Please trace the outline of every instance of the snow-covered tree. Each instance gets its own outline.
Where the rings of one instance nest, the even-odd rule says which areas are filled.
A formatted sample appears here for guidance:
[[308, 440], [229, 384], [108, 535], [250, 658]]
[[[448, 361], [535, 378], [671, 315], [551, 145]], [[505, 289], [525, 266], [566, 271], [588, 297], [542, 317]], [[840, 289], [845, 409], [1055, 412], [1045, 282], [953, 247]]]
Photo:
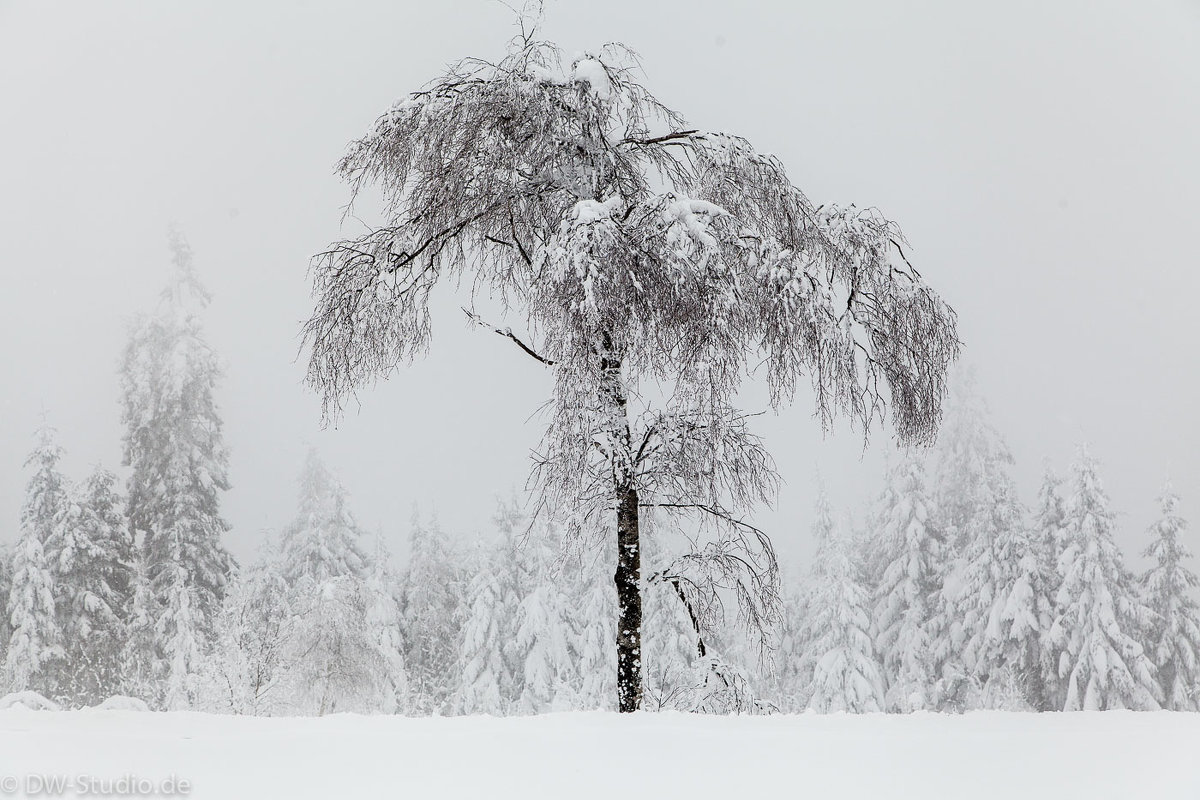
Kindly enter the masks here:
[[1038, 492], [1038, 505], [1035, 517], [1034, 530], [1034, 542], [1042, 552], [1044, 557], [1052, 566], [1052, 571], [1056, 571], [1058, 560], [1062, 553], [1070, 543], [1070, 535], [1067, 525], [1067, 503], [1062, 491], [1062, 480], [1047, 462], [1044, 466], [1043, 478]]
[[293, 592], [290, 610], [293, 616], [282, 659], [286, 665], [285, 681], [289, 713], [321, 715], [338, 712], [376, 713], [396, 711], [396, 681], [394, 655], [381, 649], [379, 608], [386, 605], [369, 582], [348, 576], [332, 578], [312, 586], [313, 591]]
[[440, 714], [452, 710], [451, 701], [456, 688], [461, 620], [459, 606], [462, 600], [464, 580], [451, 544], [436, 519], [424, 524], [415, 511], [409, 541], [409, 563], [401, 581], [401, 625], [404, 637], [404, 660], [408, 673], [408, 684], [411, 700], [409, 706], [415, 713]]
[[[647, 709], [658, 710], [669, 709], [688, 710], [694, 705], [693, 696], [697, 676], [695, 666], [709, 654], [704, 642], [705, 627], [699, 618], [700, 609], [689, 606], [684, 591], [687, 581], [670, 570], [677, 553], [682, 547], [668, 531], [654, 531], [655, 535], [644, 535], [642, 539], [642, 563], [646, 566], [647, 584], [643, 589], [646, 628], [642, 640], [642, 672], [645, 683], [644, 691]], [[643, 534], [649, 534], [650, 526], [643, 519]]]
[[123, 511], [123, 500], [117, 490], [115, 474], [98, 467], [85, 483], [74, 490], [63, 508], [46, 549], [53, 557], [50, 568], [54, 574], [58, 623], [64, 645], [64, 656], [60, 680], [60, 691], [72, 704], [93, 705], [121, 692], [121, 650], [127, 634], [125, 616], [130, 600], [132, 564], [134, 560], [133, 543]]
[[362, 532], [348, 506], [346, 492], [311, 450], [300, 477], [299, 512], [283, 533], [280, 548], [278, 573], [283, 589], [278, 601], [287, 617], [276, 638], [248, 644], [270, 670], [275, 695], [271, 706], [295, 713], [320, 714], [342, 711], [394, 713], [407, 706], [407, 688], [398, 600], [392, 595], [387, 553], [378, 539], [374, 559], [367, 557]]
[[799, 590], [792, 589], [784, 591], [781, 620], [776, 632], [777, 638], [771, 650], [764, 683], [780, 711], [787, 713], [798, 713], [807, 707], [807, 694], [811, 686], [810, 670], [804, 669], [806, 655], [804, 651], [806, 633], [803, 623], [807, 598]]
[[155, 623], [159, 605], [151, 592], [151, 587], [145, 571], [144, 554], [136, 552], [131, 575], [129, 595], [124, 615], [126, 636], [120, 655], [120, 673], [122, 677], [123, 694], [140, 699], [152, 707], [158, 706], [162, 693], [162, 666]]
[[[642, 572], [640, 514], [655, 507], [680, 525], [702, 520], [712, 533], [687, 560], [693, 582], [738, 583], [744, 621], [766, 629], [777, 618], [777, 572], [770, 541], [738, 518], [775, 494], [777, 479], [768, 454], [732, 401], [748, 366], [764, 360], [773, 403], [787, 401], [804, 375], [811, 380], [823, 422], [842, 412], [866, 429], [888, 409], [901, 440], [928, 441], [938, 428], [945, 370], [958, 352], [955, 316], [907, 262], [898, 228], [874, 211], [814, 204], [791, 183], [781, 163], [738, 137], [693, 129], [636, 81], [636, 60], [620, 45], [567, 62], [557, 47], [524, 34], [499, 61], [467, 60], [388, 110], [364, 138], [353, 144], [338, 169], [358, 190], [377, 185], [385, 198], [382, 224], [358, 239], [337, 243], [313, 261], [316, 309], [305, 327], [310, 383], [324, 393], [326, 412], [336, 413], [347, 397], [427, 349], [431, 333], [428, 299], [438, 281], [464, 282], [522, 316], [528, 337], [488, 324], [555, 376], [555, 388], [534, 475], [538, 510], [565, 521], [568, 540], [606, 529], [616, 555], [618, 708], [629, 712], [641, 706]], [[642, 384], [661, 385], [666, 401], [651, 405]], [[715, 598], [707, 586], [696, 597]]]
[[377, 531], [373, 556], [369, 562], [363, 579], [366, 597], [366, 623], [384, 672], [380, 702], [377, 710], [383, 713], [402, 713], [408, 710], [409, 693], [407, 668], [404, 659], [404, 642], [400, 602], [397, 591], [399, 583], [390, 566], [391, 558], [381, 534]]
[[176, 670], [198, 664], [199, 656], [215, 638], [215, 623], [233, 562], [219, 539], [228, 527], [220, 514], [220, 494], [229, 487], [226, 450], [214, 391], [221, 372], [217, 356], [204, 338], [199, 317], [210, 299], [194, 273], [190, 248], [178, 233], [171, 233], [173, 273], [156, 312], [137, 323], [124, 354], [122, 373], [125, 464], [131, 468], [127, 514], [135, 536], [139, 538], [166, 678], [177, 701], [184, 685], [194, 684], [194, 676], [176, 674]]
[[940, 526], [947, 548], [943, 565], [944, 575], [933, 626], [940, 662], [939, 705], [962, 708], [978, 704], [987, 707], [1022, 708], [1039, 707], [1045, 702], [1043, 682], [1043, 636], [1051, 621], [1050, 596], [1054, 581], [1036, 540], [1029, 539], [1011, 470], [1013, 459], [1003, 438], [990, 421], [986, 404], [977, 391], [972, 373], [965, 373], [955, 385], [938, 445], [938, 501]]
[[997, 594], [991, 606], [979, 656], [989, 669], [983, 687], [982, 705], [986, 707], [1013, 710], [1048, 710], [1054, 707], [1052, 688], [1046, 681], [1054, 652], [1049, 640], [1049, 632], [1055, 616], [1055, 599], [1057, 572], [1049, 569], [1034, 535], [1016, 524], [1002, 530], [996, 541], [996, 559], [1001, 568], [1001, 579], [996, 582]]
[[936, 664], [930, 624], [934, 599], [938, 591], [939, 542], [932, 527], [932, 517], [922, 462], [913, 454], [909, 454], [893, 468], [881, 502], [880, 527], [877, 536], [878, 547], [886, 554], [885, 567], [876, 591], [873, 619], [876, 630], [877, 649], [887, 682], [886, 699], [887, 710], [905, 712], [932, 708]]
[[513, 693], [514, 677], [504, 655], [511, 625], [512, 609], [505, 607], [504, 576], [498, 563], [502, 552], [500, 548], [486, 547], [480, 543], [476, 545], [471, 562], [471, 576], [467, 583], [464, 603], [465, 611], [459, 655], [461, 678], [454, 705], [458, 713], [502, 715], [506, 713]]
[[522, 596], [515, 610], [515, 645], [523, 655], [521, 693], [516, 702], [516, 710], [526, 713], [567, 710], [577, 703], [574, 690], [578, 682], [575, 676], [579, 661], [569, 613], [569, 601], [561, 577], [562, 565], [557, 563], [556, 557], [561, 548], [557, 531], [550, 525], [540, 524], [532, 527], [522, 541], [520, 554], [524, 567]]
[[805, 643], [809, 659], [813, 663], [811, 683], [808, 693], [808, 708], [820, 713], [841, 712], [858, 713], [883, 711], [885, 707], [885, 684], [871, 634], [870, 595], [862, 583], [859, 565], [852, 552], [848, 539], [834, 529], [827, 532], [818, 555], [819, 561], [814, 588], [806, 605], [806, 627], [815, 635]]
[[290, 605], [289, 586], [280, 573], [277, 557], [268, 539], [258, 560], [240, 571], [231, 580], [218, 621], [216, 646], [204, 672], [204, 697], [208, 710], [247, 715], [265, 715], [294, 711], [284, 696], [282, 660], [290, 628], [294, 621]]
[[1056, 597], [1057, 617], [1049, 634], [1059, 653], [1058, 673], [1066, 687], [1063, 710], [1157, 709], [1160, 689], [1156, 681], [1154, 666], [1138, 639], [1154, 615], [1138, 598], [1134, 581], [1113, 538], [1114, 516], [1099, 477], [1097, 461], [1083, 445], [1072, 468], [1073, 483], [1065, 520], [1070, 542], [1059, 559], [1060, 586]]
[[[1052, 618], [1058, 615], [1057, 598], [1062, 576], [1059, 572], [1059, 560], [1072, 539], [1067, 526], [1067, 501], [1063, 493], [1063, 479], [1054, 471], [1048, 459], [1044, 464], [1043, 476], [1038, 492], [1038, 501], [1031, 538], [1042, 562], [1042, 571], [1045, 576], [1045, 589], [1050, 601]], [[1066, 682], [1059, 677], [1058, 667], [1062, 654], [1059, 643], [1049, 637], [1047, 627], [1043, 633], [1042, 673], [1043, 710], [1063, 708], [1066, 695]]]
[[12, 586], [12, 550], [6, 543], [0, 543], [0, 664], [3, 664], [4, 658], [12, 631], [8, 615], [5, 611]]
[[612, 646], [616, 634], [615, 627], [617, 600], [611, 577], [615, 564], [609, 551], [585, 550], [579, 554], [579, 563], [575, 565], [582, 590], [577, 596], [571, 628], [575, 637], [573, 648], [578, 655], [578, 685], [576, 690], [579, 708], [586, 710], [615, 710], [616, 659]]
[[362, 533], [349, 510], [345, 490], [324, 465], [314, 449], [309, 451], [300, 478], [299, 512], [292, 523], [284, 530], [282, 538], [282, 577], [293, 584], [304, 576], [319, 584], [332, 578], [348, 576], [361, 577], [365, 575], [367, 560], [361, 541]]
[[827, 633], [824, 627], [828, 620], [817, 618], [810, 609], [810, 604], [815, 601], [817, 594], [828, 590], [824, 580], [824, 572], [830, 561], [829, 548], [833, 546], [836, 533], [832, 509], [824, 485], [819, 481], [811, 534], [814, 555], [808, 573], [804, 591], [798, 595], [794, 610], [797, 633], [793, 656], [795, 660], [784, 668], [795, 671], [794, 694], [787, 701], [801, 709], [808, 708], [816, 660], [819, 656], [817, 642]]
[[1159, 682], [1163, 690], [1164, 708], [1179, 711], [1200, 711], [1200, 608], [1194, 594], [1200, 582], [1187, 563], [1193, 554], [1181, 540], [1181, 534], [1188, 525], [1178, 512], [1179, 498], [1168, 481], [1160, 496], [1161, 516], [1150, 529], [1152, 541], [1143, 554], [1155, 562], [1142, 579], [1142, 594], [1154, 615], [1148, 637], [1148, 653], [1157, 666]]
[[12, 631], [4, 661], [3, 682], [9, 691], [33, 690], [45, 694], [57, 694], [55, 671], [62, 659], [62, 640], [56, 617], [54, 575], [47, 560], [45, 548], [53, 539], [67, 499], [67, 484], [58, 467], [62, 454], [52, 428], [44, 425], [38, 430], [38, 443], [24, 464], [34, 471], [27, 485], [20, 521], [20, 536], [13, 553], [11, 586], [7, 601], [7, 615]]

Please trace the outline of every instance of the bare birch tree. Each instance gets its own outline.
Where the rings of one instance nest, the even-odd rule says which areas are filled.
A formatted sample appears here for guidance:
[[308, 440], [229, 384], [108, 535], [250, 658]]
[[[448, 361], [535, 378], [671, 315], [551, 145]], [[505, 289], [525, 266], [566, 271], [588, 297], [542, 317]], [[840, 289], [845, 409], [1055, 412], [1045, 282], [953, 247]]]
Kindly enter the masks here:
[[[814, 205], [788, 178], [778, 159], [758, 152], [742, 137], [693, 129], [638, 82], [636, 56], [619, 44], [569, 62], [555, 46], [524, 30], [497, 64], [469, 58], [389, 109], [337, 165], [356, 197], [365, 186], [382, 192], [384, 223], [359, 237], [336, 243], [312, 260], [315, 310], [304, 328], [310, 384], [324, 394], [326, 415], [337, 415], [346, 399], [427, 350], [430, 342], [430, 293], [441, 280], [463, 285], [469, 319], [507, 338], [556, 378], [547, 429], [531, 475], [540, 511], [566, 519], [569, 538], [605, 530], [616, 539], [618, 707], [633, 712], [642, 702], [640, 514], [654, 507], [662, 519], [709, 533], [693, 551], [657, 573], [681, 588], [694, 620], [707, 620], [723, 596], [736, 595], [742, 621], [763, 628], [777, 615], [777, 572], [770, 540], [741, 516], [774, 497], [778, 482], [770, 456], [731, 400], [744, 378], [761, 368], [775, 407], [789, 400], [803, 377], [810, 379], [822, 425], [844, 413], [866, 433], [887, 414], [902, 442], [927, 442], [938, 428], [946, 368], [959, 352], [954, 313], [923, 281], [901, 250], [906, 245], [897, 227], [873, 210]], [[479, 297], [492, 297], [523, 325], [523, 333], [484, 321], [473, 309]]]

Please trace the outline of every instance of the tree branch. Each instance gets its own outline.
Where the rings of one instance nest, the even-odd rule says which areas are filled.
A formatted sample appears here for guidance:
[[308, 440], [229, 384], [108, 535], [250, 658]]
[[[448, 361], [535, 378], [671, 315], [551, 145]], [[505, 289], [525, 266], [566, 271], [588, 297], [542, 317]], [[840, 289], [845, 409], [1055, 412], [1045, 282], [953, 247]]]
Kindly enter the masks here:
[[462, 309], [472, 323], [488, 329], [499, 335], [510, 339], [520, 347], [528, 355], [539, 362], [547, 366], [554, 366], [556, 362], [542, 356], [527, 345], [511, 331], [511, 328], [501, 329], [491, 325], [481, 319], [478, 315], [463, 307]]

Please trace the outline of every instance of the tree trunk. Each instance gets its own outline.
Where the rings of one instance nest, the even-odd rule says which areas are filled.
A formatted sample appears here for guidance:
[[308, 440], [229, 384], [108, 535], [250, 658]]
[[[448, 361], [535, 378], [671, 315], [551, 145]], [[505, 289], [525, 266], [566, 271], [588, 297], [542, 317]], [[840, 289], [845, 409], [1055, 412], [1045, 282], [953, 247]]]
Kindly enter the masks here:
[[641, 707], [643, 694], [641, 647], [642, 604], [640, 578], [640, 547], [639, 498], [635, 482], [635, 466], [631, 449], [631, 434], [627, 414], [627, 399], [622, 376], [622, 361], [608, 333], [602, 333], [601, 368], [602, 375], [601, 396], [610, 417], [608, 421], [616, 508], [617, 538], [617, 567], [614, 576], [618, 602], [618, 615], [616, 637], [618, 710], [623, 713], [638, 711]]
[[637, 711], [641, 707], [643, 690], [641, 652], [642, 600], [640, 582], [640, 554], [638, 493], [631, 485], [617, 488], [617, 534], [618, 556], [615, 580], [619, 607], [616, 639], [617, 651], [617, 687], [619, 712], [625, 713]]

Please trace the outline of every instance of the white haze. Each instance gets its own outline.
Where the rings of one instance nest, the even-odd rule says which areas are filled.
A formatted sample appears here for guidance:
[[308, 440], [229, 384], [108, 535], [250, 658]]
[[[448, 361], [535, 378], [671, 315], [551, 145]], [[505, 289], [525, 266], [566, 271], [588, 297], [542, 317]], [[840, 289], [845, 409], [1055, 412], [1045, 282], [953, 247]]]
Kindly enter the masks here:
[[[512, 11], [495, 1], [437, 3], [0, 3], [0, 541], [13, 540], [25, 478], [21, 466], [43, 407], [60, 432], [70, 474], [121, 459], [116, 368], [130, 317], [152, 305], [167, 273], [166, 228], [175, 220], [191, 239], [201, 275], [214, 294], [206, 331], [229, 365], [221, 392], [234, 486], [225, 505], [233, 553], [249, 557], [263, 530], [282, 526], [294, 510], [295, 476], [307, 444], [317, 444], [351, 490], [357, 517], [401, 551], [414, 501], [464, 537], [488, 529], [495, 497], [523, 484], [539, 424], [526, 421], [548, 394], [549, 376], [500, 338], [467, 327], [452, 297], [440, 303], [431, 355], [363, 397], [336, 429], [321, 430], [319, 399], [302, 387], [297, 331], [309, 311], [306, 259], [337, 235], [346, 192], [331, 165], [390, 103], [463, 55], [498, 56], [514, 31]], [[1017, 460], [1016, 475], [1029, 503], [1045, 456], [1064, 468], [1077, 441], [1090, 439], [1122, 522], [1121, 542], [1139, 551], [1160, 484], [1169, 472], [1198, 531], [1200, 521], [1200, 375], [1195, 352], [1200, 271], [1194, 243], [1200, 196], [1200, 5], [1192, 0], [976, 4], [933, 2], [754, 3], [617, 0], [605, 3], [549, 2], [546, 34], [572, 52], [622, 40], [643, 54], [649, 87], [698, 126], [736, 132], [779, 157], [813, 200], [877, 206], [904, 227], [918, 268], [958, 312], [967, 357]], [[838, 507], [861, 509], [876, 493], [888, 433], [879, 432], [865, 458], [857, 435], [841, 429], [824, 439], [804, 399], [761, 425], [787, 483], [776, 509], [760, 515], [788, 561], [804, 556], [818, 467]], [[762, 406], [762, 392], [750, 389], [745, 404]]]

